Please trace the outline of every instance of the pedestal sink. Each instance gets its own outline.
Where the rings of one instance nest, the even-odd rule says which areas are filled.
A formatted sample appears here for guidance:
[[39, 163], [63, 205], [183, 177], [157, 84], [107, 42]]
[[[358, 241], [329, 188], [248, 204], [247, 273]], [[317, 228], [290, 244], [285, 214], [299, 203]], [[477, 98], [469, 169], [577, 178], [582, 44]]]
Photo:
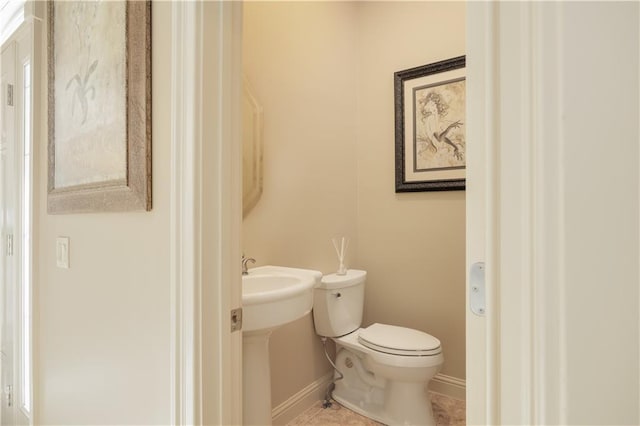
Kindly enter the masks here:
[[271, 388], [269, 356], [269, 339], [272, 332], [279, 327], [302, 317], [310, 312], [313, 304], [313, 287], [320, 282], [322, 275], [320, 271], [274, 266], [263, 266], [250, 269], [248, 275], [242, 276], [243, 284], [242, 298], [243, 304], [243, 422], [247, 425], [271, 425]]

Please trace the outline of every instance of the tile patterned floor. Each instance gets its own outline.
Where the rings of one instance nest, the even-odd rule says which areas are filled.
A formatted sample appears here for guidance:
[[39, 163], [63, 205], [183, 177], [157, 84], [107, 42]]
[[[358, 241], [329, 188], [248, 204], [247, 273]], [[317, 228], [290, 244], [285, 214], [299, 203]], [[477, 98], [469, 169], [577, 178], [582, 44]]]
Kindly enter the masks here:
[[452, 398], [441, 394], [430, 392], [431, 401], [434, 415], [437, 425], [466, 426], [466, 406], [465, 401]]
[[[364, 417], [345, 408], [334, 402], [331, 407], [324, 409], [320, 400], [316, 404], [304, 412], [287, 424], [287, 426], [342, 426], [346, 425], [355, 426], [377, 426], [382, 424], [365, 417]], [[439, 394], [430, 392], [434, 415], [437, 425], [465, 426], [465, 402]]]

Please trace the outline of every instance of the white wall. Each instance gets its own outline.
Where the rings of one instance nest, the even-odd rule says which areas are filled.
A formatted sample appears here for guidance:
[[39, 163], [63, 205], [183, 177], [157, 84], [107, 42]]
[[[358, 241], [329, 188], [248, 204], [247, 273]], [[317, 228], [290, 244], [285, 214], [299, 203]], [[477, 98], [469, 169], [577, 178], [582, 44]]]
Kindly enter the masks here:
[[[573, 424], [635, 424], [639, 423], [639, 309], [639, 185], [639, 75], [639, 4], [631, 3], [565, 4], [561, 24], [564, 29], [561, 48], [563, 53], [562, 90], [561, 97], [564, 104], [564, 160], [565, 250], [566, 398], [567, 422]], [[600, 374], [593, 375], [594, 366], [601, 366]]]
[[[153, 84], [153, 208], [152, 212], [70, 215], [47, 215], [46, 210], [47, 162], [46, 66], [41, 66], [39, 76], [41, 87], [40, 133], [34, 142], [38, 175], [35, 190], [38, 237], [35, 242], [38, 262], [34, 294], [35, 414], [35, 424], [67, 425], [124, 424], [169, 424], [170, 392], [169, 217], [170, 67], [170, 2], [153, 2], [152, 62]], [[55, 259], [55, 240], [56, 236], [68, 236], [70, 240], [70, 270], [57, 269]], [[46, 30], [36, 47], [40, 53], [42, 64], [46, 64]]]

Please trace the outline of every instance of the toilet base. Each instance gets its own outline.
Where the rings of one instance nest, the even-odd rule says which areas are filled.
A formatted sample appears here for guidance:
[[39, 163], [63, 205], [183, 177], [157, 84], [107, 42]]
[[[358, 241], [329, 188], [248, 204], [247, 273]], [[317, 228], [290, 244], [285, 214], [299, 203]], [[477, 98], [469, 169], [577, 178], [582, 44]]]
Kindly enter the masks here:
[[431, 404], [425, 392], [426, 404], [413, 405], [412, 412], [419, 406], [424, 409], [419, 409], [416, 417], [409, 419], [406, 418], [406, 412], [400, 414], [404, 417], [400, 419], [392, 414], [385, 405], [375, 401], [366, 402], [360, 399], [361, 395], [348, 395], [347, 391], [345, 395], [340, 395], [340, 391], [334, 391], [332, 398], [339, 404], [361, 415], [381, 423], [388, 425], [394, 425], [398, 424], [409, 425], [417, 425], [434, 426], [436, 425], [432, 410]]
[[435, 422], [430, 401], [425, 389], [427, 382], [410, 382], [396, 381], [380, 378], [364, 368], [362, 361], [356, 354], [342, 348], [338, 353], [336, 359], [336, 365], [345, 377], [334, 382], [336, 386], [332, 396], [335, 401], [347, 408], [359, 414], [388, 425], [421, 425], [434, 426]]
[[381, 405], [360, 402], [359, 404], [364, 406], [361, 407], [339, 396], [334, 393], [333, 398], [337, 403], [346, 408], [356, 413], [369, 418], [378, 422], [386, 424], [390, 424], [390, 421], [384, 415]]

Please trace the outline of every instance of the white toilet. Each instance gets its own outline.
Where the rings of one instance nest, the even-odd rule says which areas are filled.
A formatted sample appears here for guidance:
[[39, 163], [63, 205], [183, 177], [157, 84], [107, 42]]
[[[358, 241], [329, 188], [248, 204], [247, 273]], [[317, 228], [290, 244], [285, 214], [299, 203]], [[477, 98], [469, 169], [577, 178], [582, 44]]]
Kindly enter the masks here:
[[[358, 413], [388, 425], [435, 425], [430, 402], [426, 392], [427, 384], [440, 369], [444, 361], [440, 341], [427, 333], [412, 329], [377, 323], [361, 329], [366, 271], [348, 270], [346, 275], [329, 274], [323, 277], [320, 284], [314, 290], [314, 300], [313, 311], [316, 334], [331, 338], [336, 342], [336, 367], [345, 377], [335, 382], [333, 397], [337, 402]], [[335, 378], [341, 377], [336, 371]]]

